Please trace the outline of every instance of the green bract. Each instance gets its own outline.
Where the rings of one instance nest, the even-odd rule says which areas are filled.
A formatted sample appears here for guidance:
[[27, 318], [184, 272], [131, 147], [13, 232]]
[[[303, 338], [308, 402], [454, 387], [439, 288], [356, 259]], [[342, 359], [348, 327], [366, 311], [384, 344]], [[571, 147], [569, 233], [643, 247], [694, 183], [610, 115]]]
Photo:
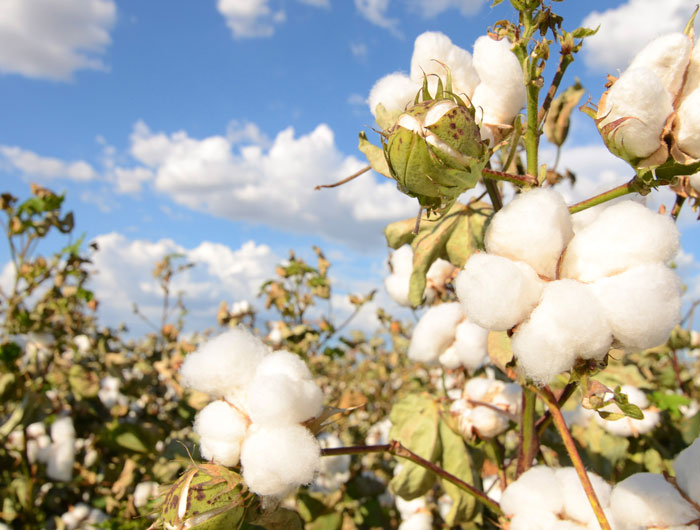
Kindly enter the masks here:
[[256, 498], [252, 493], [248, 492], [241, 476], [226, 467], [214, 464], [197, 464], [189, 468], [171, 488], [164, 497], [160, 522], [165, 530], [182, 530], [189, 529], [196, 530], [237, 529], [242, 525], [247, 511]]
[[387, 139], [384, 143], [384, 150], [391, 175], [397, 182], [402, 192], [418, 198], [421, 205], [430, 211], [444, 212], [451, 206], [459, 195], [475, 186], [488, 159], [488, 151], [485, 144], [481, 139], [479, 128], [474, 119], [473, 110], [450, 99], [437, 99], [418, 103], [399, 116], [395, 125], [386, 132]]

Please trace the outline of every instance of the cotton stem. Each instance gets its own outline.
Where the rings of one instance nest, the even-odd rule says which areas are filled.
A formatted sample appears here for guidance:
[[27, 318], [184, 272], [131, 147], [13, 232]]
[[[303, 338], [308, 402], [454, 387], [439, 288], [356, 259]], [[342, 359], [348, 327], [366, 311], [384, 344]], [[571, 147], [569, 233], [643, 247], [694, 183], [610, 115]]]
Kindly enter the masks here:
[[645, 191], [645, 186], [635, 178], [634, 178], [628, 182], [602, 193], [573, 205], [569, 207], [569, 212], [573, 214], [622, 196], [633, 193]]
[[536, 397], [534, 391], [524, 387], [522, 395], [522, 406], [519, 449], [518, 453], [517, 472], [518, 476], [529, 469], [539, 449], [539, 442], [537, 432], [535, 428], [536, 412], [535, 413]]

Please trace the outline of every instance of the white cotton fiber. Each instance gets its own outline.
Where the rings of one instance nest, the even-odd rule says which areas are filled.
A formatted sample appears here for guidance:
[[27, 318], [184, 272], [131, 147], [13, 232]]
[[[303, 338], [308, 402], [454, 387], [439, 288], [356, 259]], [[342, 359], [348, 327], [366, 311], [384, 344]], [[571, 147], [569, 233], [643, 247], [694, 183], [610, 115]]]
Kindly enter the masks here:
[[56, 419], [51, 426], [50, 430], [52, 443], [48, 449], [47, 462], [47, 474], [49, 478], [59, 481], [70, 481], [72, 477], [74, 461], [75, 461], [75, 431], [71, 417], [65, 416]]
[[370, 110], [376, 119], [377, 116], [377, 106], [381, 103], [387, 112], [402, 112], [413, 103], [416, 95], [420, 88], [420, 85], [409, 78], [406, 74], [399, 72], [394, 72], [383, 77], [375, 83], [370, 92], [368, 99], [368, 103]]
[[665, 342], [674, 326], [680, 321], [681, 297], [681, 281], [671, 269], [660, 263], [654, 263], [633, 267], [625, 272], [609, 278], [604, 278], [591, 284], [596, 295], [600, 301], [615, 337], [624, 347], [635, 350], [641, 350], [657, 346]]
[[558, 520], [557, 516], [552, 512], [532, 506], [528, 508], [526, 507], [514, 515], [510, 522], [509, 530], [551, 530]]
[[682, 33], [672, 33], [656, 38], [645, 46], [635, 57], [628, 68], [631, 69], [641, 67], [645, 67], [656, 74], [668, 92], [674, 97], [678, 94], [684, 79], [684, 75], [690, 59], [692, 44], [691, 39]]
[[674, 468], [677, 482], [680, 488], [696, 503], [700, 503], [700, 438], [698, 438], [688, 447], [679, 453], [674, 462]]
[[427, 283], [424, 294], [427, 304], [432, 303], [437, 296], [439, 292], [444, 291], [445, 284], [450, 280], [457, 269], [449, 261], [439, 258], [431, 264], [426, 275], [426, 281]]
[[409, 298], [410, 276], [412, 272], [413, 264], [413, 251], [409, 245], [405, 245], [391, 253], [389, 260], [390, 266], [390, 273], [384, 280], [385, 287], [388, 293], [395, 302], [402, 306], [406, 307], [410, 306]]
[[526, 102], [526, 92], [524, 84], [522, 68], [517, 58], [510, 49], [510, 43], [506, 38], [498, 41], [488, 36], [482, 36], [475, 41], [473, 63], [481, 81], [475, 90], [472, 102], [477, 110], [477, 120], [489, 124], [510, 125], [515, 117]]
[[422, 83], [424, 74], [428, 76], [433, 92], [436, 85], [436, 79], [430, 74], [436, 74], [442, 78], [444, 87], [447, 72], [441, 63], [448, 67], [452, 78], [452, 92], [462, 97], [471, 98], [475, 88], [479, 81], [478, 75], [472, 64], [472, 58], [469, 52], [453, 44], [447, 36], [439, 32], [426, 32], [416, 37], [411, 63], [410, 77], [414, 82]]
[[309, 430], [299, 425], [291, 425], [279, 427], [254, 426], [250, 431], [242, 446], [241, 461], [243, 468], [243, 477], [248, 487], [256, 494], [283, 497], [301, 485], [310, 483], [320, 467], [320, 446]]
[[283, 375], [288, 377], [294, 381], [313, 380], [313, 377], [306, 363], [296, 354], [283, 350], [278, 350], [265, 357], [259, 364], [255, 373], [256, 376], [279, 375]]
[[694, 158], [700, 158], [700, 89], [697, 89], [684, 98], [677, 111], [675, 135], [679, 148], [687, 154]]
[[561, 194], [553, 190], [539, 188], [521, 194], [497, 213], [493, 218], [486, 231], [484, 242], [487, 252], [529, 264], [538, 274], [555, 279], [557, 263], [562, 252], [573, 236], [573, 231], [570, 214]]
[[[576, 471], [572, 466], [556, 469], [555, 474], [564, 499], [564, 508], [563, 513], [566, 517], [585, 524], [596, 519], [595, 515]], [[595, 492], [599, 502], [603, 508], [608, 507], [610, 502], [611, 487], [608, 483], [595, 473], [589, 472], [587, 474]]]
[[218, 400], [209, 404], [197, 414], [194, 424], [194, 430], [200, 437], [200, 452], [204, 458], [209, 459], [226, 466], [235, 466], [239, 460], [241, 444], [247, 432], [248, 420], [241, 413], [225, 401]]
[[[406, 519], [417, 513], [428, 511], [426, 499], [424, 496], [418, 497], [411, 500], [406, 500], [399, 496], [395, 496], [395, 502], [396, 508], [402, 519]], [[394, 475], [399, 474], [395, 471]]]
[[607, 125], [622, 119], [627, 119], [612, 132], [605, 133], [608, 144], [612, 143], [618, 151], [626, 153], [628, 158], [645, 158], [653, 154], [661, 145], [661, 137], [666, 120], [673, 110], [671, 96], [657, 75], [647, 68], [640, 67], [626, 70], [608, 92], [598, 111], [598, 118], [603, 118], [597, 127], [602, 130]]
[[200, 346], [196, 351], [186, 356], [180, 370], [181, 377], [184, 385], [209, 394], [215, 398], [221, 397], [236, 390], [250, 380], [258, 364], [269, 351], [264, 343], [244, 327], [240, 326], [223, 333]]
[[316, 416], [321, 412], [323, 405], [323, 392], [313, 380], [296, 380], [285, 375], [277, 374], [256, 374], [248, 388], [248, 408], [250, 416], [253, 422], [265, 425], [282, 425], [300, 423]]
[[505, 515], [510, 515], [525, 511], [530, 507], [536, 507], [541, 510], [553, 513], [558, 513], [562, 511], [564, 506], [564, 499], [553, 469], [540, 465], [531, 468], [520, 476], [516, 481], [508, 485], [502, 496], [500, 505]]
[[572, 368], [577, 358], [590, 359], [602, 359], [609, 350], [612, 340], [612, 332], [598, 300], [588, 286], [574, 280], [559, 280], [546, 284], [539, 304], [533, 311], [528, 320], [521, 324], [512, 337], [511, 346], [519, 368], [525, 376], [540, 384], [546, 384], [558, 374]]
[[680, 234], [671, 217], [656, 213], [637, 202], [626, 200], [610, 206], [601, 212], [597, 218], [576, 234], [567, 247], [561, 266], [561, 277], [572, 278], [587, 282], [620, 273], [633, 266], [656, 262], [667, 262], [676, 255], [680, 247]]
[[51, 438], [54, 443], [70, 442], [71, 444], [74, 442], [76, 435], [72, 420], [70, 416], [64, 416], [56, 419], [52, 424], [50, 430]]
[[476, 370], [488, 361], [488, 330], [466, 319], [457, 325], [456, 330], [454, 347], [456, 355], [462, 365], [471, 372]]
[[453, 343], [438, 356], [438, 361], [443, 368], [450, 370], [458, 368], [462, 365], [461, 361], [457, 354], [456, 348], [454, 343]]
[[674, 487], [664, 479], [663, 475], [648, 473], [636, 473], [614, 486], [610, 499], [611, 512], [616, 523], [622, 530], [661, 526], [682, 525], [697, 519], [698, 515], [690, 504], [686, 502]]
[[414, 361], [425, 362], [435, 361], [451, 345], [455, 338], [457, 324], [464, 318], [460, 304], [455, 302], [432, 306], [424, 313], [413, 331], [408, 353], [409, 358]]
[[491, 330], [508, 330], [526, 318], [538, 302], [542, 291], [543, 283], [532, 268], [524, 262], [515, 262], [503, 257], [484, 253], [479, 253], [471, 256], [458, 276], [455, 283], [457, 295], [463, 307], [465, 314], [478, 325]]
[[418, 512], [403, 520], [397, 530], [433, 530], [433, 518], [430, 512]]

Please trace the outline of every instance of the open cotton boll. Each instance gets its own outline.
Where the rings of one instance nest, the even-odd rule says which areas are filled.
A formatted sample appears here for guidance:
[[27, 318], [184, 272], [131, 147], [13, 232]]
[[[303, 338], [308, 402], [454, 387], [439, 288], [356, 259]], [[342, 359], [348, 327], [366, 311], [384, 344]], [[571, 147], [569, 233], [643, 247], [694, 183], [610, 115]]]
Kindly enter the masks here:
[[383, 77], [375, 83], [370, 92], [368, 99], [368, 105], [373, 116], [377, 117], [377, 107], [380, 103], [388, 112], [403, 112], [414, 100], [416, 95], [420, 88], [420, 85], [411, 79], [405, 74], [400, 72], [394, 72]]
[[180, 369], [180, 373], [184, 385], [206, 393], [215, 398], [221, 397], [236, 390], [236, 388], [244, 385], [251, 379], [258, 364], [269, 351], [265, 344], [244, 327], [240, 326], [225, 332], [201, 345], [195, 352], [187, 355]]
[[50, 430], [51, 438], [54, 443], [70, 442], [73, 445], [76, 435], [71, 416], [64, 416], [56, 419], [52, 424]]
[[700, 503], [700, 438], [698, 438], [688, 447], [679, 453], [674, 462], [674, 468], [677, 482], [680, 488], [696, 503]]
[[489, 253], [528, 263], [538, 274], [555, 279], [557, 263], [562, 252], [574, 235], [570, 215], [562, 195], [553, 190], [539, 188], [526, 193], [522, 193], [495, 215], [487, 229], [484, 240], [485, 247]]
[[686, 97], [680, 105], [677, 111], [675, 137], [679, 148], [687, 154], [694, 158], [700, 158], [700, 89], [697, 89]]
[[661, 81], [666, 89], [674, 98], [680, 90], [684, 80], [684, 75], [690, 60], [692, 44], [691, 39], [682, 33], [672, 33], [656, 38], [645, 46], [635, 57], [628, 67], [630, 69], [641, 67], [645, 67], [654, 72]]
[[204, 407], [196, 416], [194, 424], [194, 430], [200, 437], [200, 452], [204, 458], [209, 459], [226, 466], [233, 466], [238, 463], [241, 449], [241, 444], [246, 434], [249, 421], [237, 410], [225, 401], [217, 400]]
[[510, 522], [509, 530], [551, 530], [553, 526], [557, 523], [558, 519], [556, 515], [550, 511], [539, 509], [533, 506], [524, 508], [513, 516]]
[[601, 101], [598, 113], [599, 122], [598, 126], [601, 130], [607, 125], [624, 118], [629, 118], [622, 123], [608, 136], [606, 143], [612, 143], [619, 152], [626, 153], [627, 158], [645, 158], [653, 154], [661, 145], [661, 137], [666, 120], [673, 111], [672, 98], [657, 75], [648, 68], [640, 67], [626, 70], [609, 90]]
[[430, 307], [423, 315], [414, 329], [408, 351], [409, 358], [414, 361], [425, 362], [435, 361], [454, 341], [457, 325], [464, 317], [460, 304], [456, 302], [452, 302]]
[[674, 326], [680, 321], [681, 297], [681, 282], [677, 275], [662, 263], [653, 263], [634, 267], [618, 275], [601, 279], [591, 284], [596, 295], [600, 301], [615, 338], [626, 348], [634, 350], [641, 350], [657, 346], [665, 342]]
[[443, 368], [450, 370], [458, 368], [462, 365], [461, 361], [457, 353], [456, 348], [454, 342], [438, 357], [438, 361]]
[[602, 359], [608, 352], [612, 342], [612, 332], [598, 300], [588, 286], [574, 280], [558, 280], [547, 284], [542, 293], [541, 301], [531, 314], [528, 320], [521, 324], [512, 337], [511, 346], [519, 368], [524, 375], [538, 384], [546, 384], [558, 374], [572, 368], [577, 358], [590, 359]]
[[[596, 519], [595, 515], [575, 469], [571, 467], [558, 468], [555, 472], [556, 478], [563, 495], [564, 501], [564, 507], [563, 512], [566, 517], [573, 519], [584, 524]], [[603, 479], [595, 473], [587, 472], [588, 476], [601, 506], [605, 508], [609, 506], [612, 487]]]
[[243, 444], [241, 454], [241, 461], [243, 468], [243, 477], [250, 490], [260, 495], [282, 497], [304, 484], [309, 484], [320, 467], [320, 446], [310, 431], [300, 425], [293, 425], [270, 427], [253, 425]]
[[431, 303], [435, 298], [439, 291], [443, 290], [445, 285], [453, 275], [457, 268], [452, 265], [449, 261], [439, 258], [431, 264], [426, 275], [426, 279], [427, 283], [425, 291], [425, 295], [427, 303]]
[[449, 37], [439, 32], [426, 32], [416, 37], [411, 63], [410, 77], [415, 82], [423, 83], [424, 74], [428, 76], [429, 82], [436, 83], [432, 74], [436, 74], [444, 80], [447, 73], [445, 66], [449, 69], [452, 80], [452, 92], [463, 97], [471, 98], [475, 88], [479, 82], [479, 77], [472, 64], [472, 57], [469, 52], [453, 44]]
[[515, 262], [500, 256], [484, 253], [479, 253], [471, 256], [458, 276], [455, 283], [457, 295], [465, 313], [477, 324], [487, 329], [500, 331], [509, 329], [525, 319], [539, 301], [544, 282], [541, 281], [532, 267], [522, 262]]
[[603, 210], [597, 218], [576, 234], [569, 244], [562, 260], [560, 270], [561, 277], [572, 278], [587, 282], [620, 273], [631, 267], [645, 263], [667, 262], [676, 255], [680, 247], [680, 234], [671, 217], [659, 214], [634, 201], [622, 201]]
[[455, 353], [460, 363], [471, 372], [476, 370], [488, 361], [488, 330], [466, 319], [457, 325], [455, 333], [455, 338], [454, 347]]
[[255, 375], [248, 388], [248, 411], [253, 422], [265, 425], [283, 425], [300, 423], [316, 416], [320, 413], [323, 407], [323, 392], [313, 380], [305, 379], [295, 379], [283, 374], [262, 374]]
[[564, 506], [564, 499], [553, 469], [542, 465], [531, 467], [515, 481], [508, 485], [502, 496], [500, 504], [501, 508], [506, 515], [511, 515], [526, 511], [531, 507], [536, 507], [541, 510], [555, 514], [561, 512]]
[[286, 376], [295, 381], [310, 380], [314, 379], [306, 363], [296, 354], [283, 350], [278, 350], [265, 357], [259, 364], [255, 373], [256, 376], [280, 375]]
[[414, 514], [402, 521], [397, 530], [433, 530], [433, 516], [428, 512], [420, 512]]
[[622, 530], [651, 527], [655, 526], [662, 527], [687, 524], [700, 516], [688, 502], [684, 500], [677, 490], [659, 474], [647, 473], [636, 473], [615, 485], [610, 496], [610, 506], [613, 517], [618, 527]]
[[[424, 496], [419, 497], [409, 500], [404, 499], [399, 496], [395, 496], [395, 502], [396, 508], [402, 519], [406, 519], [417, 513], [428, 511], [426, 499]], [[395, 471], [395, 476], [399, 473]]]

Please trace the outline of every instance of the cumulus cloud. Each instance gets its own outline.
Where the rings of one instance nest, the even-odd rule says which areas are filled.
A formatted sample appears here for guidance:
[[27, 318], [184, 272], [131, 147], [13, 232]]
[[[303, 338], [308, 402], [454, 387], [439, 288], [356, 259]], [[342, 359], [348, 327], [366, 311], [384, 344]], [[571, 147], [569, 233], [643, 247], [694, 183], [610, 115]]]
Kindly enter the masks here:
[[484, 4], [486, 0], [410, 0], [409, 6], [412, 11], [417, 12], [426, 18], [430, 18], [438, 15], [450, 9], [457, 9], [462, 15], [467, 16], [472, 15], [478, 12]]
[[372, 23], [391, 32], [395, 35], [400, 37], [402, 34], [398, 28], [399, 20], [388, 18], [387, 13], [390, 0], [355, 0], [355, 7], [363, 17]]
[[381, 243], [381, 230], [386, 223], [416, 214], [415, 202], [397, 191], [393, 181], [386, 180], [379, 183], [370, 175], [365, 175], [337, 189], [320, 191], [313, 190], [316, 185], [340, 180], [366, 165], [355, 157], [343, 155], [336, 147], [332, 130], [323, 123], [307, 134], [298, 136], [291, 127], [280, 132], [268, 146], [258, 144], [236, 145], [226, 136], [213, 136], [201, 139], [191, 138], [184, 130], [171, 134], [152, 132], [144, 122], [138, 122], [131, 136], [131, 155], [153, 171], [156, 189], [171, 196], [176, 202], [189, 208], [229, 219], [263, 223], [283, 230], [307, 233], [369, 246]]
[[109, 32], [116, 18], [116, 7], [113, 0], [3, 0], [0, 21], [0, 72], [14, 73], [33, 78], [43, 78], [57, 80], [68, 80], [77, 69], [106, 69], [100, 57], [111, 40]]
[[227, 25], [232, 32], [234, 38], [268, 37], [274, 34], [275, 27], [286, 20], [286, 16], [283, 10], [274, 11], [270, 8], [268, 0], [217, 0], [217, 9], [225, 19]]
[[91, 165], [83, 161], [67, 162], [56, 158], [41, 156], [31, 151], [14, 146], [0, 146], [0, 155], [10, 169], [21, 172], [23, 176], [39, 180], [47, 180], [61, 178], [79, 181], [88, 181], [96, 178], [97, 174]]
[[184, 256], [178, 263], [193, 262], [195, 266], [175, 277], [172, 284], [172, 293], [182, 292], [188, 311], [188, 325], [197, 331], [216, 325], [216, 313], [220, 302], [224, 300], [230, 303], [241, 300], [254, 300], [262, 282], [274, 275], [274, 265], [280, 260], [268, 246], [250, 241], [235, 250], [218, 243], [205, 241], [193, 248], [186, 248], [167, 238], [153, 242], [145, 240], [131, 240], [119, 233], [109, 233], [95, 238], [99, 248], [92, 259], [94, 271], [90, 281], [90, 287], [100, 302], [99, 313], [101, 322], [113, 325], [119, 322], [125, 322], [137, 330], [144, 325], [133, 315], [132, 307], [135, 302], [141, 312], [153, 323], [160, 323], [162, 296], [157, 280], [153, 278], [152, 273], [155, 263], [168, 254], [178, 253]]
[[656, 37], [671, 32], [682, 31], [692, 14], [697, 0], [667, 0], [663, 2], [656, 0], [630, 0], [620, 6], [603, 11], [593, 11], [581, 22], [584, 27], [594, 28], [600, 25], [600, 29], [597, 34], [587, 39], [583, 48], [585, 62], [589, 67], [615, 73], [618, 69], [623, 71], [639, 50]]

